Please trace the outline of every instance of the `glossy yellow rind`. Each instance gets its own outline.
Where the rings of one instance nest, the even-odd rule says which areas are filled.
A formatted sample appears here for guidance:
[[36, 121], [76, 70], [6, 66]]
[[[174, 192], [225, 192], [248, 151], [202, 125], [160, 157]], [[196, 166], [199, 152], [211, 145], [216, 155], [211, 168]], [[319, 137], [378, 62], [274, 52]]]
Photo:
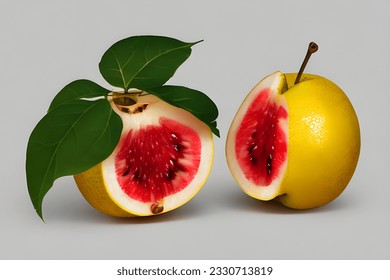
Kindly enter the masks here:
[[108, 215], [112, 216], [121, 217], [128, 217], [135, 216], [131, 213], [129, 213], [120, 208], [112, 199], [109, 194], [106, 188], [105, 182], [103, 176], [102, 167], [101, 163], [80, 174], [75, 175], [74, 178], [79, 189], [84, 198], [96, 209], [101, 212]]
[[284, 94], [287, 101], [289, 113], [288, 162], [286, 174], [281, 185], [280, 193], [285, 194], [279, 197], [282, 203], [291, 208], [304, 209], [322, 206], [338, 197], [350, 181], [357, 165], [360, 149], [360, 130], [357, 116], [351, 103], [343, 91], [335, 84], [327, 79], [314, 75], [305, 74], [297, 85], [293, 85], [297, 74], [285, 74], [289, 89]]

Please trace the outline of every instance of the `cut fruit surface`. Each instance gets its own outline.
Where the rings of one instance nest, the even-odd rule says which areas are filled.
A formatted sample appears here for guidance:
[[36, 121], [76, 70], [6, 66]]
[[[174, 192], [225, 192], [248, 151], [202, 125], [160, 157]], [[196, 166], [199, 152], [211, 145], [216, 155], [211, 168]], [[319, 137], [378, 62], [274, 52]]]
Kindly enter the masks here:
[[150, 125], [136, 131], [130, 130], [126, 137], [119, 143], [120, 147], [115, 159], [116, 163], [115, 168], [118, 182], [124, 192], [131, 198], [143, 202], [152, 202], [159, 201], [182, 190], [193, 180], [197, 173], [199, 168], [201, 154], [201, 142], [197, 133], [192, 129], [173, 120], [160, 117], [160, 125]]
[[[116, 106], [112, 101], [114, 110], [121, 116], [123, 123], [123, 129], [121, 139], [111, 156], [97, 166], [81, 174], [74, 176], [82, 194], [94, 207], [104, 213], [115, 216], [144, 216], [163, 213], [175, 209], [190, 200], [201, 188], [209, 175], [213, 159], [213, 139], [209, 127], [185, 110], [172, 106], [153, 95], [139, 96], [136, 104], [129, 107]], [[93, 182], [96, 176], [102, 178], [101, 182]]]
[[259, 196], [265, 199], [273, 199], [285, 172], [287, 164], [288, 134], [288, 111], [286, 102], [282, 93], [284, 89], [285, 81], [284, 75], [280, 73], [268, 76], [255, 86], [242, 104], [233, 121], [227, 139], [226, 151], [227, 160], [230, 169], [234, 177], [240, 184], [245, 192], [252, 196], [258, 197]]
[[235, 150], [240, 166], [242, 166], [246, 178], [257, 185], [267, 186], [279, 176], [283, 165], [287, 158], [287, 143], [285, 127], [283, 127], [283, 123], [287, 120], [288, 115], [286, 109], [281, 105], [279, 105], [275, 97], [275, 92], [271, 92], [271, 88], [265, 88], [260, 91], [248, 108], [248, 112], [244, 117], [238, 129], [235, 141]]

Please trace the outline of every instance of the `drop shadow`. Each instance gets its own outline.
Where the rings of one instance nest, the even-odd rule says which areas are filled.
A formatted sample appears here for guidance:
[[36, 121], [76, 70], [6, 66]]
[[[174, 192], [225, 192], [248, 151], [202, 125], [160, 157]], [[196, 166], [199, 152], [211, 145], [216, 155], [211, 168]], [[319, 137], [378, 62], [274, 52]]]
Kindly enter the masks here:
[[182, 220], [188, 220], [196, 217], [202, 215], [202, 209], [196, 204], [192, 204], [188, 203], [180, 207], [169, 212], [157, 215], [150, 216], [128, 217], [120, 218], [122, 217], [113, 217], [102, 214], [106, 217], [101, 222], [105, 223], [124, 224], [128, 225], [129, 224], [150, 224], [163, 223], [176, 222]]
[[317, 213], [321, 213], [338, 211], [343, 210], [349, 208], [353, 206], [352, 200], [342, 199], [344, 198], [340, 197], [333, 201], [327, 204], [320, 207], [309, 209], [295, 209], [289, 208], [284, 205], [276, 200], [266, 201], [262, 201], [251, 197], [243, 192], [239, 190], [232, 191], [226, 192], [223, 198], [225, 201], [225, 205], [227, 201], [230, 208], [235, 208], [241, 211], [248, 212], [259, 212], [272, 214], [297, 215], [303, 215]]
[[[56, 223], [68, 223], [91, 224], [141, 224], [164, 223], [173, 222], [181, 220], [195, 218], [202, 215], [206, 210], [198, 200], [192, 199], [180, 207], [171, 211], [161, 214], [152, 216], [130, 217], [115, 217], [102, 213], [90, 205], [80, 194], [76, 188], [64, 191], [57, 187], [57, 190], [50, 193], [51, 197], [44, 206], [44, 221], [49, 224]], [[68, 185], [74, 183], [68, 182], [72, 179], [68, 177], [63, 177], [57, 185]], [[67, 198], [63, 199], [65, 195]]]
[[159, 215], [139, 217], [114, 217], [100, 212], [91, 206], [85, 201], [76, 201], [66, 207], [57, 207], [50, 210], [50, 215], [45, 216], [45, 220], [48, 224], [55, 220], [56, 221], [78, 223], [83, 224], [87, 223], [104, 224], [143, 224], [164, 223], [173, 222], [181, 220], [193, 218], [202, 215], [203, 209], [200, 204], [189, 202], [177, 209]]

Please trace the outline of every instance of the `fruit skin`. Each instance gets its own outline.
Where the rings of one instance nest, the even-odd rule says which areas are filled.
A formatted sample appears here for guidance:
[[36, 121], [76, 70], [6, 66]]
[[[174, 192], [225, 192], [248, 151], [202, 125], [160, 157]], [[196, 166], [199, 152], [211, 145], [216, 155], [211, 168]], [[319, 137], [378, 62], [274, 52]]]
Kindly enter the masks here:
[[84, 172], [80, 174], [74, 175], [75, 181], [80, 191], [83, 196], [93, 207], [101, 212], [110, 216], [121, 217], [131, 217], [135, 216], [135, 215], [124, 210], [116, 204], [108, 191], [106, 187], [103, 176], [102, 163], [99, 164]]
[[119, 110], [111, 100], [111, 105], [115, 112], [120, 115], [124, 123], [124, 127], [122, 135], [127, 135], [130, 128], [146, 126], [149, 122], [157, 120], [161, 112], [166, 112], [168, 116], [189, 126], [191, 124], [193, 129], [197, 129], [202, 140], [202, 152], [201, 165], [198, 170], [202, 173], [200, 177], [196, 178], [196, 185], [192, 184], [191, 191], [188, 187], [171, 198], [166, 197], [159, 207], [163, 205], [163, 210], [159, 210], [153, 213], [153, 204], [145, 204], [129, 199], [126, 194], [119, 190], [119, 186], [114, 187], [111, 180], [114, 173], [115, 156], [119, 148], [119, 144], [112, 154], [105, 160], [92, 168], [74, 176], [77, 185], [82, 195], [89, 203], [92, 206], [99, 211], [110, 216], [119, 217], [130, 217], [155, 215], [165, 213], [175, 209], [183, 205], [193, 198], [198, 193], [205, 183], [210, 174], [214, 155], [214, 146], [212, 133], [208, 126], [199, 120], [186, 110], [175, 107], [165, 102], [153, 95], [145, 95], [147, 96], [138, 98], [138, 104], [148, 104], [148, 113], [153, 108], [154, 112], [143, 118], [137, 113], [135, 117]]
[[323, 205], [333, 200], [341, 194], [351, 179], [357, 165], [360, 152], [360, 131], [358, 119], [354, 109], [350, 101], [343, 91], [335, 84], [329, 80], [320, 76], [305, 74], [297, 85], [293, 86], [296, 74], [287, 74], [286, 77], [289, 88], [284, 94], [289, 108], [289, 161], [281, 191], [286, 194], [278, 198], [282, 203], [292, 208], [311, 208]]
[[[343, 191], [351, 179], [357, 165], [360, 151], [360, 130], [357, 116], [351, 103], [345, 94], [336, 84], [325, 78], [310, 74], [304, 74], [297, 85], [293, 85], [297, 74], [286, 74], [285, 78], [289, 89], [282, 94], [287, 102], [288, 112], [288, 154], [287, 167], [282, 181], [272, 197], [263, 197], [258, 193], [248, 193], [246, 186], [240, 185], [247, 194], [258, 199], [267, 200], [274, 198], [290, 208], [301, 209], [315, 208], [328, 203], [338, 197]], [[232, 152], [226, 149], [227, 154]]]

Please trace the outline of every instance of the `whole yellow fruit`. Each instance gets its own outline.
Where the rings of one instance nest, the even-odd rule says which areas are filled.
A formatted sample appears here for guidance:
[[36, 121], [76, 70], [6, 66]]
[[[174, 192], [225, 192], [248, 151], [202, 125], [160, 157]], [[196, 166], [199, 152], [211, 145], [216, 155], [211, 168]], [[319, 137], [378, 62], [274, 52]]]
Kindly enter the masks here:
[[271, 200], [275, 198], [288, 207], [299, 209], [319, 207], [337, 198], [347, 186], [356, 168], [360, 151], [360, 130], [357, 116], [351, 103], [345, 94], [337, 85], [325, 78], [316, 75], [304, 74], [301, 78], [299, 83], [294, 84], [297, 74], [283, 74], [279, 72], [275, 72], [262, 80], [253, 88], [241, 105], [232, 123], [228, 134], [226, 146], [226, 157], [229, 168], [233, 176], [244, 192], [253, 197], [262, 200]]

